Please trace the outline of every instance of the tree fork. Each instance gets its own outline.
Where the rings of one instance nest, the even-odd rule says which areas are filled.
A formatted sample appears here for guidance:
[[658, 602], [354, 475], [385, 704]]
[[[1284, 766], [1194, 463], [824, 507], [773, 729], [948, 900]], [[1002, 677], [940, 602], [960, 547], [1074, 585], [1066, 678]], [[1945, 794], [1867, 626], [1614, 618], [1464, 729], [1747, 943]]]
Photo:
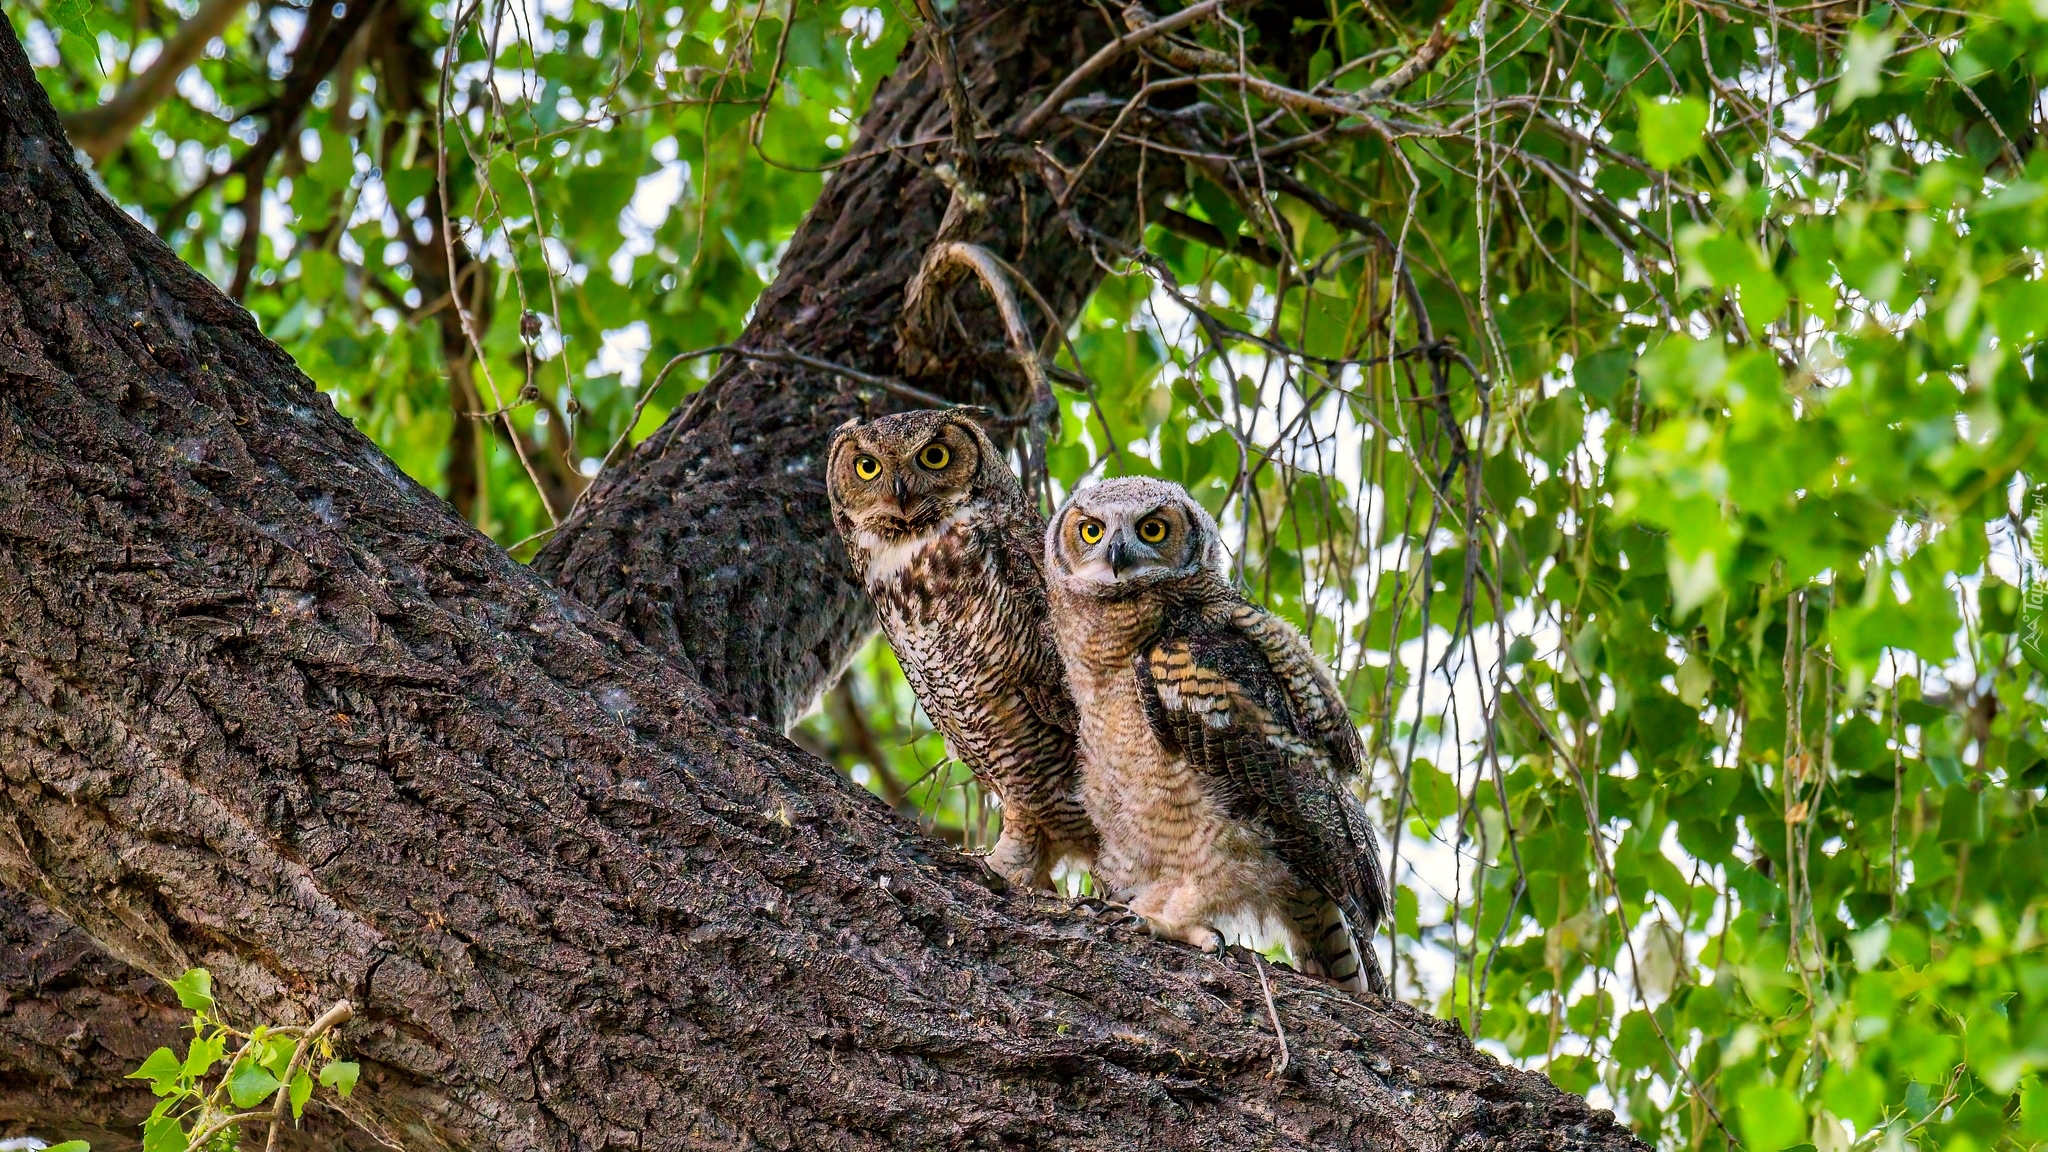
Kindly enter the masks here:
[[[12, 34], [0, 39], [0, 607], [0, 877], [41, 895], [122, 959], [158, 977], [204, 962], [230, 1010], [250, 1019], [300, 1019], [341, 997], [363, 1008], [346, 1040], [366, 1064], [360, 1118], [411, 1147], [935, 1147], [1007, 1142], [1075, 1147], [1638, 1147], [1627, 1133], [1537, 1076], [1499, 1067], [1446, 1024], [1399, 1005], [1368, 1006], [1289, 973], [1273, 989], [1292, 1057], [1285, 1081], [1266, 1078], [1278, 1046], [1250, 963], [1133, 938], [1062, 902], [988, 892], [979, 865], [931, 841], [736, 708], [775, 713], [800, 685], [793, 673], [735, 706], [514, 563], [386, 461], [231, 303], [89, 185]], [[704, 417], [739, 433], [789, 411], [739, 388]], [[861, 285], [861, 244], [847, 243], [825, 283]], [[714, 668], [768, 668], [743, 654]]]
[[[848, 418], [901, 408], [903, 401], [808, 366], [733, 358], [713, 374], [703, 402], [680, 406], [668, 422], [601, 478], [533, 565], [597, 612], [648, 644], [686, 657], [700, 681], [752, 716], [779, 727], [806, 708], [871, 630], [870, 612], [830, 524], [820, 469], [831, 431]], [[896, 73], [879, 87], [852, 147], [861, 157], [834, 173], [790, 245], [739, 346], [763, 350], [793, 350], [875, 375], [900, 377], [948, 399], [1020, 415], [1032, 399], [1027, 380], [1008, 350], [1002, 317], [976, 283], [945, 295], [968, 339], [946, 336], [905, 349], [897, 332], [907, 290], [945, 219], [952, 190], [940, 175], [954, 142], [945, 73], [914, 42]], [[952, 16], [959, 77], [986, 123], [1006, 124], [1116, 33], [1091, 10], [1060, 4], [965, 3]], [[1033, 317], [1038, 325], [1067, 325], [1102, 277], [1102, 268], [1057, 225], [1053, 200], [1034, 176], [988, 188], [973, 241], [1010, 261], [1060, 315]], [[1121, 154], [1095, 166], [1083, 190], [1085, 210], [1103, 231], [1130, 238], [1137, 227], [1136, 154]], [[1055, 135], [1045, 145], [1077, 164], [1086, 151]], [[1105, 83], [1129, 86], [1129, 61]]]

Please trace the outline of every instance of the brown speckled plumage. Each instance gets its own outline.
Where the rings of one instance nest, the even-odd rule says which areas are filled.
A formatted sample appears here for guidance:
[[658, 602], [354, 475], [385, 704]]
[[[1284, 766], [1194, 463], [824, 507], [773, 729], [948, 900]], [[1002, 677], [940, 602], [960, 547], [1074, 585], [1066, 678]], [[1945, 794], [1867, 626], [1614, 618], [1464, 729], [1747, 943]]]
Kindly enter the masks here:
[[[1074, 709], [1049, 627], [1042, 570], [1043, 523], [994, 444], [966, 410], [908, 412], [840, 428], [826, 466], [834, 521], [914, 693], [955, 756], [1002, 800], [1002, 831], [988, 859], [992, 868], [1013, 883], [1043, 888], [1063, 858], [1078, 868], [1092, 860], [1096, 837], [1079, 801]], [[937, 468], [930, 453], [936, 446], [946, 458]]]
[[1163, 934], [1211, 948], [1228, 939], [1261, 948], [1283, 942], [1299, 967], [1352, 987], [1385, 993], [1371, 939], [1388, 906], [1369, 817], [1346, 785], [1362, 769], [1363, 751], [1333, 678], [1293, 627], [1239, 595], [1222, 573], [1220, 540], [1212, 519], [1177, 484], [1130, 477], [1082, 489], [1063, 506], [1046, 536], [1046, 568], [1054, 631], [1080, 713], [1082, 799], [1101, 839], [1094, 873], [1108, 891]]

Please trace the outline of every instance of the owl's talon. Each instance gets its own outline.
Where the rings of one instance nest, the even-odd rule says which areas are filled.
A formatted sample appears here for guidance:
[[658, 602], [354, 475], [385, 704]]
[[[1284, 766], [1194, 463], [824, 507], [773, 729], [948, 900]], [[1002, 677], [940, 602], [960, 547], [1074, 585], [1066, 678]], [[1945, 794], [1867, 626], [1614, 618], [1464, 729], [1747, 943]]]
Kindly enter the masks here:
[[1137, 931], [1142, 930], [1157, 935], [1153, 922], [1132, 910], [1127, 906], [1095, 897], [1078, 897], [1073, 902], [1073, 906], [1083, 914], [1096, 918], [1100, 927], [1114, 927]]

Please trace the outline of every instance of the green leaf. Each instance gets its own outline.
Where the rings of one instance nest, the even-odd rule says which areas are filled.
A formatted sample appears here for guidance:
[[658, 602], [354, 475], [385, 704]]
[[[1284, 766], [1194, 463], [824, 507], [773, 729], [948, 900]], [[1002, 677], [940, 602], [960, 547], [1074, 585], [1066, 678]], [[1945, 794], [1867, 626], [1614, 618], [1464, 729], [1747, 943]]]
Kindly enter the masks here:
[[90, 1143], [82, 1140], [71, 1140], [47, 1147], [43, 1152], [90, 1152]]
[[333, 1088], [341, 1097], [346, 1098], [350, 1096], [359, 1078], [360, 1068], [357, 1063], [348, 1061], [334, 1061], [327, 1064], [320, 1072], [319, 1081], [321, 1086]]
[[143, 1079], [152, 1081], [152, 1091], [159, 1096], [164, 1096], [175, 1090], [176, 1082], [183, 1072], [184, 1064], [169, 1047], [158, 1047], [137, 1070], [126, 1075], [126, 1079]]
[[91, 0], [52, 0], [43, 7], [51, 21], [68, 32], [87, 38], [91, 35], [87, 18], [93, 7]]
[[1894, 49], [1898, 34], [1889, 30], [1875, 31], [1859, 26], [1851, 31], [1843, 56], [1842, 72], [1833, 97], [1833, 107], [1839, 110], [1864, 97], [1877, 95], [1883, 88], [1882, 68]]
[[182, 1067], [182, 1075], [188, 1079], [198, 1079], [208, 1075], [215, 1063], [225, 1054], [226, 1036], [216, 1032], [213, 1036], [195, 1037], [188, 1048], [188, 1052]]
[[1668, 170], [1700, 154], [1705, 147], [1704, 133], [1708, 119], [1708, 107], [1703, 101], [1692, 97], [1653, 100], [1638, 96], [1639, 129], [1638, 134], [1642, 155], [1653, 167]]
[[1753, 1083], [1740, 1092], [1736, 1112], [1748, 1152], [1777, 1152], [1805, 1142], [1807, 1133], [1805, 1113], [1797, 1097], [1790, 1090], [1768, 1083]]
[[301, 1067], [294, 1075], [289, 1088], [289, 1098], [294, 1120], [302, 1115], [304, 1104], [309, 1100], [313, 1090], [313, 1082], [305, 1068]]
[[287, 1036], [276, 1036], [268, 1039], [257, 1051], [256, 1058], [259, 1063], [281, 1081], [288, 1069], [292, 1058], [296, 1053], [298, 1045], [296, 1040]]
[[1634, 358], [1632, 352], [1625, 348], [1613, 348], [1591, 354], [1574, 366], [1574, 377], [1578, 388], [1599, 406], [1610, 406], [1619, 396]]
[[268, 1070], [252, 1060], [243, 1059], [237, 1062], [228, 1079], [229, 1096], [237, 1108], [252, 1108], [274, 1094], [280, 1086], [280, 1081]]
[[142, 1152], [185, 1152], [187, 1141], [187, 1131], [175, 1116], [154, 1116], [143, 1124]]
[[193, 1012], [210, 1012], [215, 1004], [210, 973], [205, 968], [194, 968], [188, 970], [171, 985], [182, 1006]]
[[1437, 768], [1427, 760], [1419, 758], [1412, 765], [1410, 776], [1411, 803], [1415, 814], [1428, 823], [1435, 823], [1456, 811], [1459, 801], [1457, 785], [1450, 775]]

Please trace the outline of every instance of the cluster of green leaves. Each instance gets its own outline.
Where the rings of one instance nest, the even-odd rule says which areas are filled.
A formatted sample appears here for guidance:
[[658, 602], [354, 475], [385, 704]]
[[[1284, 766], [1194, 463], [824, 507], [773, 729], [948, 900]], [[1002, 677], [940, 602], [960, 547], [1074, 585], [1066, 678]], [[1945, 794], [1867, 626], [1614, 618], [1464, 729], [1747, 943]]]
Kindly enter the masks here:
[[[269, 1122], [275, 1114], [271, 1106], [282, 1097], [297, 1122], [318, 1085], [345, 1099], [352, 1094], [360, 1073], [359, 1064], [334, 1059], [331, 1032], [308, 1036], [309, 1028], [256, 1026], [251, 1032], [240, 1032], [218, 1018], [208, 970], [190, 969], [171, 985], [182, 1006], [191, 1011], [193, 1037], [183, 1058], [164, 1046], [155, 1050], [129, 1078], [149, 1081], [152, 1092], [161, 1099], [143, 1125], [142, 1146], [146, 1152], [230, 1152], [239, 1146], [244, 1121]], [[86, 1152], [84, 1142], [72, 1142], [58, 1148]]]
[[[1274, 27], [1257, 4], [1192, 32], [1209, 49], [1266, 62], [1262, 86], [1204, 83], [1220, 153], [1290, 157], [1226, 181], [1173, 141], [1151, 155], [1173, 211], [1223, 234], [1220, 247], [1163, 217], [1089, 303], [1061, 365], [1080, 377], [1047, 460], [1062, 491], [1106, 471], [1179, 480], [1220, 516], [1246, 589], [1302, 627], [1339, 670], [1376, 762], [1371, 782], [1401, 881], [1392, 938], [1401, 990], [1463, 1020], [1485, 1046], [1617, 1108], [1650, 1140], [1683, 1148], [2024, 1147], [2048, 1140], [2048, 954], [2039, 929], [2048, 720], [2039, 589], [2048, 372], [2035, 358], [2048, 310], [2048, 161], [2036, 151], [2048, 28], [2030, 5], [1743, 5], [1714, 0], [1456, 0], [1447, 13], [1394, 0]], [[907, 5], [545, 2], [536, 7], [398, 2], [405, 37], [448, 61], [445, 149], [439, 66], [408, 73], [383, 52], [345, 59], [266, 178], [274, 201], [246, 298], [259, 317], [402, 467], [443, 491], [466, 424], [448, 381], [470, 333], [448, 340], [445, 253], [430, 243], [442, 190], [480, 270], [471, 296], [483, 409], [507, 403], [524, 448], [571, 471], [656, 426], [693, 378], [643, 402], [628, 365], [735, 338], [787, 238], [916, 20]], [[232, 281], [247, 176], [234, 171], [289, 66], [290, 3], [256, 3], [102, 172], [108, 188], [223, 284]], [[873, 646], [797, 734], [906, 812], [969, 846], [993, 839], [988, 805], [921, 720], [886, 648]], [[104, 100], [192, 1], [115, 0], [88, 10], [12, 8], [62, 109]], [[473, 519], [510, 545], [548, 522], [511, 435], [484, 436]], [[1418, 54], [1439, 14], [1455, 42], [1389, 103], [1360, 96]], [[1384, 227], [1382, 243], [1329, 205]]]

